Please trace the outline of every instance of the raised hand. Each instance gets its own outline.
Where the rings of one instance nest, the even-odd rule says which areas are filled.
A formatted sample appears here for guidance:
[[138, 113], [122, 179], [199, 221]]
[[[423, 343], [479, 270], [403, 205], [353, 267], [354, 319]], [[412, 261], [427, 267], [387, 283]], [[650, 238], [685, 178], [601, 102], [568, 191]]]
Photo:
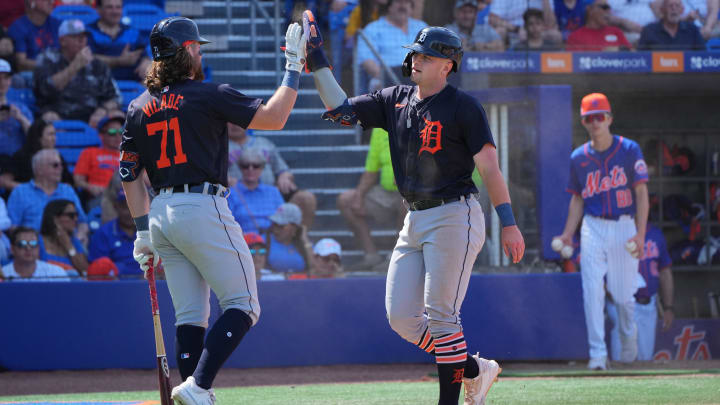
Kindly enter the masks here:
[[286, 70], [293, 70], [299, 72], [301, 72], [305, 64], [306, 46], [306, 38], [302, 33], [302, 29], [298, 23], [293, 23], [288, 28], [286, 34], [285, 57], [286, 55]]

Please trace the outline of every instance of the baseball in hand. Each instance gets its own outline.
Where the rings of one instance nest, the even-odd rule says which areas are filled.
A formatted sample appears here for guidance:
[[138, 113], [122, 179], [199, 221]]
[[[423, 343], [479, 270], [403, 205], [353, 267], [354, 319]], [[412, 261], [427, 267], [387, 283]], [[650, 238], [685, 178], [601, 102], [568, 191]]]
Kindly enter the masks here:
[[564, 246], [563, 246], [560, 253], [563, 258], [568, 259], [572, 257], [573, 253], [574, 250], [572, 246], [566, 245]]
[[635, 258], [636, 258], [640, 255], [639, 254], [637, 251], [636, 253], [637, 245], [634, 241], [630, 240], [632, 241], [628, 241], [625, 246], [626, 250]]
[[551, 245], [552, 250], [559, 252], [561, 251], [564, 245], [564, 244], [560, 238], [553, 238]]

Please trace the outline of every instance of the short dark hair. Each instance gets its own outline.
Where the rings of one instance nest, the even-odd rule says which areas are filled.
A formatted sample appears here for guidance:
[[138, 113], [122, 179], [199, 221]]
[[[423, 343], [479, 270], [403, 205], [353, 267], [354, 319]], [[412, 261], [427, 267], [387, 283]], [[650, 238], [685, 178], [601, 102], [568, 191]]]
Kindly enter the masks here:
[[542, 10], [534, 8], [528, 8], [523, 14], [524, 25], [526, 28], [528, 24], [530, 19], [531, 18], [535, 17], [536, 18], [543, 19], [543, 14]]
[[34, 234], [38, 239], [38, 233], [35, 229], [23, 226], [17, 226], [10, 234], [10, 240], [13, 245], [16, 243], [21, 233], [30, 233]]

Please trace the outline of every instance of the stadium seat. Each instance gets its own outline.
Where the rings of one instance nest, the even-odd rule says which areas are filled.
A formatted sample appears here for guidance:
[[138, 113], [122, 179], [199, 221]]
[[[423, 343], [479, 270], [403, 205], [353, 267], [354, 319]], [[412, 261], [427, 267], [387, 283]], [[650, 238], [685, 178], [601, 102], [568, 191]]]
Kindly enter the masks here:
[[707, 51], [720, 52], [720, 38], [712, 38], [706, 42], [706, 47]]
[[35, 97], [31, 88], [9, 88], [6, 96], [9, 101], [19, 102], [25, 104], [31, 111], [36, 112], [36, 106]]
[[51, 15], [61, 20], [74, 19], [80, 19], [86, 25], [93, 22], [98, 19], [98, 15], [95, 9], [86, 5], [59, 5], [52, 11]]
[[79, 158], [80, 153], [82, 152], [83, 148], [58, 148], [59, 153], [68, 165], [68, 166], [72, 166], [73, 169]]
[[123, 22], [140, 31], [141, 35], [148, 35], [157, 22], [167, 17], [172, 16], [162, 9], [152, 4], [140, 3], [133, 3], [124, 5], [124, 13]]
[[133, 4], [152, 4], [163, 10], [165, 9], [165, 0], [124, 0], [124, 5]]
[[123, 110], [127, 110], [127, 107], [132, 100], [140, 95], [146, 88], [140, 83], [136, 81], [128, 80], [116, 80], [117, 85], [122, 95], [122, 106]]
[[[96, 146], [100, 145], [100, 140], [96, 130], [91, 127], [86, 123], [82, 121], [72, 120], [58, 120], [53, 123], [57, 131], [56, 142], [56, 147], [62, 151], [63, 148], [68, 149], [77, 148], [81, 149], [90, 146]], [[68, 163], [72, 162], [68, 159]]]

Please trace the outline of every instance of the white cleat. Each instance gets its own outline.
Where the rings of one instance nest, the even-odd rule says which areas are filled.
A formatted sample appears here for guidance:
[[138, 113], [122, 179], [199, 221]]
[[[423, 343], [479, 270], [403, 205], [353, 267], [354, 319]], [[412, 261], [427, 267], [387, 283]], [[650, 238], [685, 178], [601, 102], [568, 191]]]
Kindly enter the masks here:
[[214, 405], [216, 402], [216, 398], [213, 390], [211, 389], [207, 390], [200, 387], [196, 384], [194, 377], [190, 376], [181, 384], [173, 388], [171, 393], [171, 397], [177, 405]]
[[591, 358], [587, 366], [589, 370], [604, 371], [608, 370], [607, 363], [607, 358], [605, 357], [599, 357], [597, 358]]
[[496, 361], [480, 358], [479, 353], [471, 357], [477, 362], [479, 369], [479, 373], [477, 377], [473, 378], [463, 378], [463, 383], [465, 392], [464, 397], [464, 405], [484, 405], [487, 394], [493, 383], [497, 381], [497, 377], [502, 370]]

